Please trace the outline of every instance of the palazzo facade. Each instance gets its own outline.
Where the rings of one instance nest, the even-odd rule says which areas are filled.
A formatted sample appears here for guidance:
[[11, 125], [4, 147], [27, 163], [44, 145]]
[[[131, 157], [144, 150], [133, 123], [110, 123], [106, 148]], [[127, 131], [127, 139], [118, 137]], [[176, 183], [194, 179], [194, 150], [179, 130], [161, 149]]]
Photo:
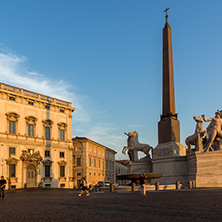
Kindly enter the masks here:
[[71, 103], [44, 95], [8, 85], [0, 83], [0, 154], [1, 160], [0, 172], [8, 181], [6, 189], [14, 188], [35, 187], [55, 187], [73, 188], [74, 184], [73, 165], [72, 121], [72, 113], [75, 109], [71, 105]]
[[74, 185], [77, 189], [79, 186], [79, 184], [82, 177], [86, 176], [89, 184], [94, 185], [98, 183], [98, 181], [108, 181], [112, 183], [116, 183], [115, 162], [115, 157], [116, 151], [109, 148], [96, 142], [85, 137], [74, 137], [73, 140], [74, 152], [73, 150], [74, 156], [74, 173], [75, 183]]

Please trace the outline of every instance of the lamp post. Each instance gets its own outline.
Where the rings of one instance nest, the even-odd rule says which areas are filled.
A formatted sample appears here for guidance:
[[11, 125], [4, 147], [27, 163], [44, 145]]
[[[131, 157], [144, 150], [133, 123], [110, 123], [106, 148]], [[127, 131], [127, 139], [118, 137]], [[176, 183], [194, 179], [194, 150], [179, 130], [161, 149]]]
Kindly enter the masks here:
[[2, 156], [1, 164], [2, 170], [2, 176], [3, 174], [3, 164], [4, 160]]

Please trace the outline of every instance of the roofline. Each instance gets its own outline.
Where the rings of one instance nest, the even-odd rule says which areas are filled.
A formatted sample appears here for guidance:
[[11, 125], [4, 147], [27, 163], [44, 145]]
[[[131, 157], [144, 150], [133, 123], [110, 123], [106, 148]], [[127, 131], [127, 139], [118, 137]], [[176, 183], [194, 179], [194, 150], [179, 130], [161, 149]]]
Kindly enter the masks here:
[[[66, 103], [67, 103], [66, 105], [64, 104], [58, 103], [58, 104], [55, 102], [56, 105], [64, 107], [68, 107], [66, 108], [73, 110], [74, 112], [76, 108], [72, 107], [71, 105], [72, 103], [68, 101], [63, 100], [53, 97], [49, 96], [39, 93], [37, 93], [33, 91], [27, 90], [23, 88], [18, 87], [0, 82], [0, 90], [4, 90], [10, 93], [15, 94], [21, 94], [22, 96], [31, 98], [33, 100], [38, 100], [46, 102], [46, 103], [51, 103], [49, 100], [51, 99], [52, 101], [55, 100], [59, 102]], [[41, 98], [42, 97], [47, 97], [47, 102], [46, 101], [45, 99]], [[25, 94], [25, 92], [29, 93], [31, 94]], [[5, 86], [7, 87], [4, 87]], [[10, 89], [11, 88], [13, 89]], [[37, 96], [34, 96], [35, 95]]]
[[80, 140], [85, 140], [96, 144], [104, 147], [112, 152], [116, 154], [117, 152], [114, 150], [108, 147], [101, 144], [90, 139], [86, 137], [81, 137], [75, 136], [77, 137], [73, 137], [72, 139], [74, 142], [75, 139]]

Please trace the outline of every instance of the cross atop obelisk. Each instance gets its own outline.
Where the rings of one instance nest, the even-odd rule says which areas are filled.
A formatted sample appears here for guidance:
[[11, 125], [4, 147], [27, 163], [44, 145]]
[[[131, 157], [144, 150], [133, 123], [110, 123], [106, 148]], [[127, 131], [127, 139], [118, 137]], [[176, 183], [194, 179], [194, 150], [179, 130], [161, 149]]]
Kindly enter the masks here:
[[165, 19], [166, 17], [166, 23], [168, 23], [168, 16], [167, 12], [170, 8], [165, 7], [167, 8], [163, 11], [166, 12]]

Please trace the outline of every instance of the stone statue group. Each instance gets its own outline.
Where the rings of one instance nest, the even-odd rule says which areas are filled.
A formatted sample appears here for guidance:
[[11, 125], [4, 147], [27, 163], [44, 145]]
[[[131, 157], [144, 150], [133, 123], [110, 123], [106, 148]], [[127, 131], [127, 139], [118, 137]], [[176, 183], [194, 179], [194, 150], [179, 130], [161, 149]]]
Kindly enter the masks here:
[[[207, 119], [206, 120], [205, 115], [199, 116], [194, 116], [193, 118], [196, 122], [196, 128], [194, 134], [186, 138], [185, 142], [188, 148], [188, 150], [191, 150], [191, 146], [194, 145], [195, 147], [194, 151], [199, 152], [206, 152], [210, 151], [221, 150], [222, 148], [222, 110], [216, 112], [214, 117]], [[135, 130], [134, 132], [124, 133], [124, 134], [128, 136], [127, 142], [127, 146], [124, 146], [122, 152], [124, 154], [126, 154], [127, 149], [128, 150], [128, 154], [130, 161], [137, 161], [138, 159], [138, 151], [142, 151], [149, 159], [150, 157], [149, 152], [153, 149], [150, 145], [146, 144], [143, 144], [139, 143], [138, 138], [138, 134]], [[203, 121], [206, 122], [210, 122], [205, 131], [203, 124]]]
[[[222, 111], [218, 111], [215, 113], [215, 117], [208, 119], [205, 118], [205, 115], [202, 115], [202, 120], [200, 116], [196, 117], [196, 116], [193, 117], [196, 122], [196, 128], [194, 134], [186, 138], [185, 142], [188, 147], [188, 149], [191, 149], [191, 145], [195, 145], [195, 151], [200, 152], [206, 152], [210, 151], [221, 150], [222, 148], [222, 120], [221, 115], [222, 117]], [[210, 122], [210, 123], [206, 129], [205, 131], [203, 124], [203, 120], [205, 122]]]

